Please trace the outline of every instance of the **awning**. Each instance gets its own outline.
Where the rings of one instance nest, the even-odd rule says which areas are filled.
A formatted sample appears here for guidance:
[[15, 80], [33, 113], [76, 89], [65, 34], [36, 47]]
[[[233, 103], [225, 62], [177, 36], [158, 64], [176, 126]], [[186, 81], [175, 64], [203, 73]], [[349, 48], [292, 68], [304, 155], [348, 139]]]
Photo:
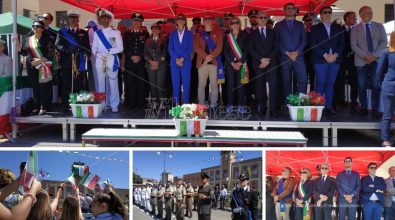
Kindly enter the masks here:
[[360, 176], [367, 175], [367, 167], [370, 162], [375, 162], [380, 166], [388, 160], [395, 158], [395, 152], [387, 151], [266, 151], [266, 175], [277, 176], [281, 175], [281, 172], [284, 167], [290, 167], [294, 176], [299, 177], [302, 168], [309, 168], [313, 175], [317, 175], [316, 168], [317, 165], [323, 163], [328, 163], [330, 168], [329, 175], [334, 176], [340, 171], [344, 170], [344, 161], [345, 157], [351, 157], [353, 161], [352, 164], [352, 169], [360, 173]]
[[332, 4], [337, 0], [62, 0], [62, 1], [91, 12], [94, 12], [96, 7], [101, 7], [111, 11], [115, 14], [115, 18], [130, 18], [132, 13], [137, 12], [142, 14], [146, 18], [171, 18], [180, 13], [184, 14], [188, 17], [201, 17], [207, 14], [214, 16], [223, 16], [225, 12], [232, 12], [235, 16], [247, 15], [250, 10], [255, 9], [268, 11], [270, 15], [284, 15], [283, 5], [289, 2], [293, 2], [299, 8], [301, 16], [308, 11], [317, 12], [321, 7]]
[[[0, 14], [0, 35], [11, 34], [12, 34], [13, 30], [13, 21], [12, 12], [8, 12], [6, 13]], [[17, 15], [17, 33], [20, 34], [24, 35], [28, 33], [31, 29], [33, 22], [32, 18], [25, 17], [21, 15]], [[56, 30], [58, 30], [58, 28], [50, 26]]]

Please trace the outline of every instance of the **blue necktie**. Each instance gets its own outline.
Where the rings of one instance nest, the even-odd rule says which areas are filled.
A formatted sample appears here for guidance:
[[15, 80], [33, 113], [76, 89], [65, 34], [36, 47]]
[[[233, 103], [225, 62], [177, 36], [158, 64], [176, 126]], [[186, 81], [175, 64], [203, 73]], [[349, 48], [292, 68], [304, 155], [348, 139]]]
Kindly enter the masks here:
[[366, 38], [368, 47], [368, 51], [371, 52], [373, 52], [373, 43], [372, 39], [371, 32], [369, 25], [370, 24], [366, 24]]
[[262, 30], [260, 32], [262, 40], [264, 41], [266, 37], [265, 38], [264, 28], [259, 29]]
[[292, 20], [287, 20], [289, 30], [290, 29], [293, 27], [293, 23]]

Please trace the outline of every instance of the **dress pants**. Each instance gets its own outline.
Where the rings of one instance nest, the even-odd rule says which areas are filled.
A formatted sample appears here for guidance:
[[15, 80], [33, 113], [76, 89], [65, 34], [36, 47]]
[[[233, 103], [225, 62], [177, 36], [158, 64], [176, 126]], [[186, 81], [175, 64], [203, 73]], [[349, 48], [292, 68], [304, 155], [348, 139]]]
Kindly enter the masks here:
[[210, 96], [210, 107], [215, 107], [217, 106], [218, 94], [217, 73], [217, 66], [210, 64], [203, 64], [198, 70], [199, 78], [198, 95], [199, 103], [204, 105], [205, 101], [205, 96], [206, 90], [207, 78], [209, 78], [210, 84], [211, 93]]
[[275, 207], [277, 220], [290, 220], [290, 214], [289, 214], [290, 212], [291, 204], [285, 204], [285, 215], [283, 216], [281, 216], [280, 207], [280, 203], [278, 202], [277, 201]]
[[369, 201], [363, 204], [363, 216], [364, 220], [380, 220], [383, 212], [383, 205], [381, 204], [382, 203]]
[[[358, 80], [358, 86], [359, 98], [362, 108], [367, 109], [368, 107], [367, 89], [369, 88], [369, 82], [372, 82], [375, 78], [377, 66], [377, 62], [373, 62], [375, 63], [367, 64], [362, 67], [356, 67], [357, 76]], [[372, 90], [371, 104], [372, 110], [378, 110], [380, 94], [380, 87], [375, 87], [371, 83], [370, 87]]]
[[395, 202], [393, 201], [391, 206], [389, 207], [385, 207], [384, 210], [384, 220], [395, 220]]
[[267, 108], [267, 97], [268, 99], [267, 90], [267, 82], [269, 85], [269, 104], [270, 112], [274, 112], [276, 111], [276, 107], [277, 93], [276, 94], [277, 86], [277, 75], [276, 71], [272, 70], [268, 72], [267, 73], [268, 70], [273, 68], [274, 64], [272, 64], [267, 67], [263, 69], [257, 68], [256, 67], [254, 71], [257, 75], [256, 80], [256, 91], [255, 93], [258, 100], [259, 106], [261, 111], [265, 111]]
[[[226, 65], [226, 70], [227, 100], [228, 105], [239, 106], [245, 106], [246, 104], [245, 85], [241, 84], [241, 78], [240, 71], [235, 71], [231, 65]], [[234, 95], [236, 94], [237, 99], [235, 102], [234, 98]]]
[[176, 64], [171, 64], [171, 72], [173, 88], [173, 103], [178, 104], [180, 103], [181, 83], [182, 80], [183, 92], [183, 103], [185, 104], [189, 103], [189, 99], [190, 81], [191, 67], [191, 63], [183, 63], [185, 64], [181, 67], [180, 67]]
[[108, 55], [105, 61], [102, 59], [96, 59], [96, 66], [97, 76], [98, 86], [97, 91], [102, 93], [106, 91], [106, 81], [108, 80], [109, 83], [110, 97], [106, 97], [106, 100], [109, 100], [109, 103], [112, 109], [112, 111], [117, 112], [120, 100], [119, 96], [118, 83], [118, 70], [114, 71], [113, 70], [114, 56], [112, 55]]
[[356, 219], [357, 203], [358, 202], [355, 202], [351, 203], [351, 204], [346, 201], [339, 203], [339, 220], [346, 220], [346, 215], [348, 218], [348, 220], [354, 220]]
[[124, 101], [124, 106], [131, 108], [129, 109], [136, 108], [144, 108], [146, 104], [147, 93], [146, 88], [146, 71], [144, 65], [144, 61], [142, 60], [138, 63], [134, 63], [130, 60], [126, 60], [126, 66], [125, 64], [126, 71], [124, 74], [124, 84], [125, 88]]
[[148, 66], [147, 70], [150, 83], [151, 93], [151, 98], [155, 98], [157, 100], [155, 101], [159, 101], [161, 100], [159, 99], [164, 97], [165, 86], [166, 72], [166, 66], [162, 66], [157, 70], [151, 70]]
[[331, 204], [323, 203], [322, 203], [320, 207], [317, 207], [317, 205], [314, 209], [315, 213], [314, 212], [315, 218], [317, 220], [331, 220], [332, 206]]
[[334, 86], [337, 76], [339, 69], [339, 64], [338, 64], [334, 62], [332, 63], [331, 63], [314, 64], [314, 66], [316, 74], [316, 92], [320, 93], [321, 95], [325, 96], [325, 107], [331, 109], [333, 104], [333, 100]]
[[346, 101], [346, 96], [345, 89], [346, 81], [347, 81], [351, 88], [350, 97], [352, 103], [356, 103], [357, 102], [358, 94], [358, 81], [356, 71], [356, 69], [354, 65], [354, 60], [351, 56], [351, 58], [345, 57], [340, 65], [340, 69], [335, 83], [334, 98], [334, 102], [333, 100], [334, 105], [336, 105], [342, 102]]
[[292, 93], [292, 70], [294, 70], [294, 73], [296, 77], [297, 85], [297, 93], [306, 93], [307, 85], [307, 81], [306, 68], [303, 57], [298, 57], [295, 62], [291, 60], [287, 57], [284, 56], [280, 58], [281, 69], [281, 73], [283, 84], [283, 97], [286, 104], [287, 102], [286, 98]]
[[[86, 90], [86, 73], [80, 73], [75, 77], [77, 78], [72, 79], [72, 69], [67, 67], [62, 67], [61, 72], [61, 80], [62, 96], [63, 110], [65, 111], [69, 109], [69, 95], [71, 92], [76, 93], [78, 93], [84, 90]], [[73, 86], [73, 91], [72, 89]]]

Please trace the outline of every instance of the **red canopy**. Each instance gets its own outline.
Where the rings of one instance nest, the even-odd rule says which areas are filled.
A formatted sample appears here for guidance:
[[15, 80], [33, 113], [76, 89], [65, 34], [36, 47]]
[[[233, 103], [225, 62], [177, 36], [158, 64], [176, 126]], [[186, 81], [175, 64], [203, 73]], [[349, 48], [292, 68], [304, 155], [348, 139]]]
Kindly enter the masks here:
[[183, 13], [188, 17], [201, 17], [207, 14], [211, 14], [213, 16], [223, 16], [225, 12], [231, 12], [236, 16], [245, 15], [252, 9], [265, 10], [269, 12], [269, 15], [284, 15], [283, 6], [285, 3], [292, 2], [300, 9], [300, 15], [310, 11], [316, 12], [322, 7], [333, 3], [337, 0], [62, 0], [62, 1], [94, 13], [96, 7], [101, 7], [111, 11], [114, 13], [116, 18], [130, 18], [132, 13], [137, 12], [142, 14], [146, 18], [168, 18], [175, 17], [176, 14]]
[[382, 151], [266, 151], [266, 171], [267, 175], [276, 176], [282, 175], [281, 174], [283, 167], [290, 167], [292, 170], [292, 175], [300, 176], [300, 170], [303, 168], [309, 168], [313, 176], [317, 175], [316, 168], [317, 164], [328, 163], [330, 168], [329, 174], [334, 176], [340, 171], [344, 170], [344, 158], [349, 156], [353, 159], [352, 166], [353, 170], [357, 171], [362, 175], [367, 175], [367, 165], [371, 162], [375, 162], [379, 166], [395, 155], [395, 152], [387, 151], [388, 152]]

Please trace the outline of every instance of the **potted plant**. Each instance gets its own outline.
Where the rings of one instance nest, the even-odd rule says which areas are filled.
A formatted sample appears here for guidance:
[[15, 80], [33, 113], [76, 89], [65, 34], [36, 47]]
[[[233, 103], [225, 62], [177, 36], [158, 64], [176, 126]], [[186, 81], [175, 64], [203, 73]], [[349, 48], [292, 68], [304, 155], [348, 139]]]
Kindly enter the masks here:
[[308, 121], [312, 122], [316, 121], [320, 121], [322, 116], [322, 111], [324, 108], [325, 98], [318, 93], [313, 91], [307, 94], [298, 94], [300, 95], [291, 94], [287, 97], [288, 103], [289, 113], [292, 121]]
[[170, 111], [170, 115], [172, 116], [175, 123], [175, 127], [178, 135], [183, 136], [192, 136], [190, 135], [200, 136], [204, 134], [206, 125], [207, 117], [207, 109], [204, 105], [196, 104], [183, 104], [182, 106], [178, 105], [173, 107]]
[[102, 110], [104, 106], [105, 94], [103, 93], [98, 93], [82, 91], [79, 93], [70, 93], [69, 96], [69, 102], [72, 109], [73, 116], [79, 118], [96, 118], [101, 116]]

